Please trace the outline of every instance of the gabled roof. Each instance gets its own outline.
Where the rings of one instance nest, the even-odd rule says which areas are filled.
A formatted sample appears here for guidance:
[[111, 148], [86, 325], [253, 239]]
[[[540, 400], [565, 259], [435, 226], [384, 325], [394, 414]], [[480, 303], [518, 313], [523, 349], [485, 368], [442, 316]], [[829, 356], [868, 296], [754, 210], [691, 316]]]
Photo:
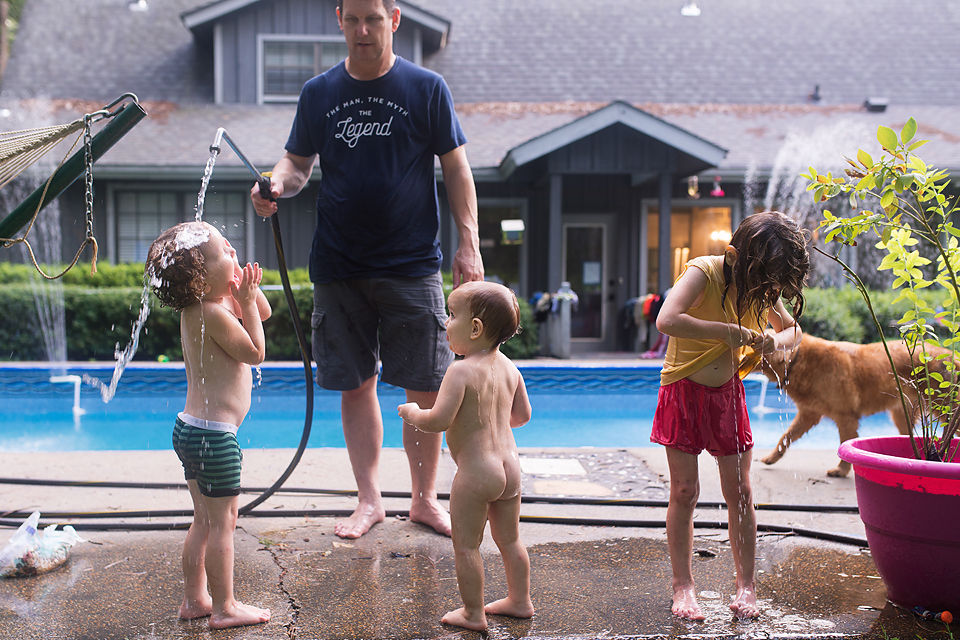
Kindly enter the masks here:
[[2, 83], [2, 96], [16, 98], [39, 97], [93, 100], [106, 103], [127, 92], [135, 93], [143, 100], [208, 103], [213, 101], [213, 64], [197, 47], [192, 35], [179, 20], [179, 14], [210, 0], [148, 0], [146, 12], [130, 10], [130, 0], [29, 0], [25, 4]]
[[445, 76], [457, 103], [496, 102], [542, 103], [576, 101], [682, 104], [814, 104], [810, 98], [818, 85], [822, 105], [862, 104], [868, 97], [883, 96], [894, 105], [960, 105], [960, 2], [956, 0], [868, 0], [699, 0], [700, 16], [683, 17], [684, 0], [418, 0], [416, 4], [449, 19], [454, 24], [448, 46], [425, 59], [425, 65]]
[[509, 151], [500, 166], [500, 173], [504, 178], [508, 177], [518, 168], [572, 143], [619, 123], [656, 140], [710, 167], [717, 167], [727, 154], [727, 150], [707, 141], [621, 101], [616, 101], [591, 113], [542, 135], [529, 140]]
[[[451, 25], [449, 21], [402, 0], [398, 0], [397, 4], [401, 10], [402, 20], [409, 20], [415, 22], [420, 26], [424, 43], [430, 51], [445, 46], [448, 33]], [[217, 0], [208, 4], [185, 11], [180, 16], [183, 23], [190, 30], [195, 32], [204, 28], [227, 15], [263, 0]]]

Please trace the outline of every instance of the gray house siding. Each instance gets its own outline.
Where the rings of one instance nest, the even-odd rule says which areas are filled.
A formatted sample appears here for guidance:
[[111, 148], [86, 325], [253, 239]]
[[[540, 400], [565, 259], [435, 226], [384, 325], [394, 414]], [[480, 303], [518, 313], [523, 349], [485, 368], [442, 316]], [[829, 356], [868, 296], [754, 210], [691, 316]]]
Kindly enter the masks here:
[[[272, 2], [254, 4], [247, 8], [226, 16], [217, 23], [214, 33], [219, 33], [219, 45], [216, 36], [214, 46], [219, 48], [219, 64], [222, 73], [221, 84], [221, 103], [233, 103], [254, 104], [258, 102], [259, 53], [258, 38], [264, 35], [298, 35], [342, 37], [336, 17], [336, 2], [332, 0], [276, 0]], [[416, 61], [423, 56], [415, 49], [418, 41], [417, 27], [411, 23], [406, 25], [401, 19], [401, 27], [395, 35], [394, 50], [397, 54], [409, 60]]]

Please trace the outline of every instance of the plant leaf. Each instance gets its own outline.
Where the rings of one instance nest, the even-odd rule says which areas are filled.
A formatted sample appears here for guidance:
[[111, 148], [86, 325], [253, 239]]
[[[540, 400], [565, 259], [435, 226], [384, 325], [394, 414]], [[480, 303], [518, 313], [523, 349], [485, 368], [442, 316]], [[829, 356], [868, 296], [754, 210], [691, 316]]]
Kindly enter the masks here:
[[877, 139], [883, 148], [891, 152], [896, 150], [898, 142], [897, 135], [891, 128], [880, 125], [877, 132]]
[[916, 120], [912, 117], [910, 117], [901, 130], [901, 141], [905, 144], [912, 140], [917, 130], [917, 125]]

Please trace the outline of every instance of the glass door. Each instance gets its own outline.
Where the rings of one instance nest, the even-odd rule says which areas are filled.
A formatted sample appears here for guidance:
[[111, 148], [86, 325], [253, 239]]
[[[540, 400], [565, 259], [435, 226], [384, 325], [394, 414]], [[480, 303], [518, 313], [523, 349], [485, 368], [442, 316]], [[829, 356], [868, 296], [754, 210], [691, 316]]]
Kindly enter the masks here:
[[613, 335], [607, 326], [612, 316], [607, 309], [609, 276], [608, 235], [612, 216], [585, 216], [575, 217], [565, 216], [563, 235], [563, 278], [578, 296], [578, 305], [571, 313], [571, 339], [576, 340], [601, 342]]

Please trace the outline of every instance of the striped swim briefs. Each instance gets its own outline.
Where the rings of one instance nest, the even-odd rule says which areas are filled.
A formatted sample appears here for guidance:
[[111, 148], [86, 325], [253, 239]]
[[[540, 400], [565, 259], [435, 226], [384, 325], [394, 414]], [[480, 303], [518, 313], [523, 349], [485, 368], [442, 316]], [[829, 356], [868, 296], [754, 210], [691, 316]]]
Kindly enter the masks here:
[[239, 495], [242, 454], [234, 433], [200, 428], [190, 425], [178, 416], [172, 436], [173, 447], [183, 465], [185, 480], [196, 479], [201, 494], [210, 497], [226, 497]]

